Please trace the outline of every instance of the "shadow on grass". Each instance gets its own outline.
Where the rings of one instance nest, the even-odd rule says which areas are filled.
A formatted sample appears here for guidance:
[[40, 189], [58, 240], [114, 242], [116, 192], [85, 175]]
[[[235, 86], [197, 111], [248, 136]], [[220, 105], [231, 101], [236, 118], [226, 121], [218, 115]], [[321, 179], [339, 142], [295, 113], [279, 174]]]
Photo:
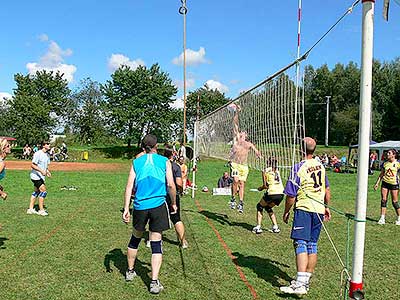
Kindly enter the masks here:
[[238, 252], [233, 252], [232, 255], [236, 257], [235, 262], [240, 266], [251, 269], [256, 273], [258, 277], [263, 279], [268, 282], [274, 287], [278, 287], [282, 285], [282, 280], [289, 282], [293, 279], [284, 271], [280, 268], [289, 268], [289, 266], [285, 264], [267, 258], [263, 258], [255, 256], [245, 256]]
[[4, 237], [0, 237], [0, 249], [6, 249], [6, 247], [3, 247], [5, 241], [9, 240], [9, 239]]
[[230, 221], [228, 216], [226, 214], [222, 214], [204, 210], [202, 211], [198, 212], [208, 218], [213, 220], [223, 225], [235, 226], [244, 228], [246, 230], [251, 231], [253, 227], [252, 225], [247, 223], [241, 222]]
[[[107, 272], [111, 273], [113, 271], [111, 267], [111, 262], [117, 268], [122, 276], [125, 277], [125, 273], [127, 269], [127, 256], [123, 253], [121, 249], [117, 248], [119, 249], [114, 249], [105, 255], [104, 262], [105, 267]], [[142, 280], [146, 286], [149, 286], [151, 279], [148, 274], [152, 270], [147, 267], [151, 265], [149, 263], [145, 263], [136, 258], [134, 270], [137, 274]]]

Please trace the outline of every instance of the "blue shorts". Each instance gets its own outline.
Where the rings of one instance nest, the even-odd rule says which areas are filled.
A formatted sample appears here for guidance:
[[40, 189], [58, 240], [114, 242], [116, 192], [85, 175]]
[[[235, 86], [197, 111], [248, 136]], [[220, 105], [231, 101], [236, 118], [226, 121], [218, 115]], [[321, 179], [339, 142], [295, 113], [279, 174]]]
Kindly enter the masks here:
[[296, 240], [303, 240], [309, 242], [317, 242], [319, 238], [321, 230], [322, 224], [318, 216], [319, 215], [322, 221], [325, 215], [319, 214], [311, 212], [304, 211], [297, 208], [294, 212], [294, 219], [291, 234], [291, 239]]

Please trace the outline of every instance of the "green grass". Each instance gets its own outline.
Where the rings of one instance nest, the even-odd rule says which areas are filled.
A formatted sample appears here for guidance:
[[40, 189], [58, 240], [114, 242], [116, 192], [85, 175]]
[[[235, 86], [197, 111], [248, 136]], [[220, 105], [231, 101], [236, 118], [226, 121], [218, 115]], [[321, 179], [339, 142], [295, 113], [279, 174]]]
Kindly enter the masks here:
[[[46, 217], [25, 215], [32, 187], [28, 172], [8, 170], [6, 178], [1, 182], [9, 194], [7, 201], [0, 203], [0, 222], [3, 228], [0, 234], [0, 299], [217, 299], [253, 299], [249, 289], [241, 279], [235, 265], [208, 222], [207, 218], [236, 258], [236, 262], [260, 299], [293, 299], [279, 293], [278, 286], [286, 283], [295, 276], [294, 256], [292, 243], [289, 237], [291, 226], [282, 224], [281, 219], [283, 204], [276, 209], [282, 232], [277, 235], [266, 231], [260, 235], [251, 234], [255, 221], [255, 206], [262, 193], [248, 191], [262, 183], [258, 172], [251, 172], [246, 189], [245, 212], [242, 216], [229, 209], [227, 197], [198, 192], [195, 198], [204, 210], [200, 212], [194, 201], [188, 195], [182, 198], [182, 217], [186, 226], [189, 248], [183, 251], [178, 247], [174, 231], [170, 230], [164, 233], [164, 258], [160, 279], [166, 288], [157, 298], [148, 293], [151, 251], [141, 243], [136, 269], [139, 275], [131, 284], [125, 283], [123, 275], [126, 267], [126, 247], [130, 236], [131, 225], [122, 224], [120, 211], [128, 172], [107, 173], [93, 172], [53, 172], [53, 177], [47, 180], [49, 193], [46, 202], [50, 215]], [[367, 222], [364, 275], [367, 299], [400, 299], [398, 264], [400, 229], [391, 223], [395, 221], [394, 211], [390, 206], [387, 219], [391, 224], [379, 226], [372, 222]], [[324, 232], [319, 243], [319, 260], [309, 294], [303, 299], [339, 299], [341, 268]], [[336, 174], [329, 171], [332, 193], [332, 205], [343, 211], [353, 212], [356, 186], [356, 174]], [[216, 160], [206, 160], [199, 163], [198, 186], [206, 185], [211, 189], [225, 170], [224, 163]], [[326, 225], [340, 253], [344, 258], [346, 239], [346, 219], [334, 213], [332, 221]], [[379, 219], [379, 192], [372, 192], [372, 184], [378, 174], [370, 177], [368, 216], [372, 219]], [[78, 191], [61, 191], [60, 186], [73, 185], [80, 187]], [[270, 219], [264, 218], [264, 228], [270, 228]]]

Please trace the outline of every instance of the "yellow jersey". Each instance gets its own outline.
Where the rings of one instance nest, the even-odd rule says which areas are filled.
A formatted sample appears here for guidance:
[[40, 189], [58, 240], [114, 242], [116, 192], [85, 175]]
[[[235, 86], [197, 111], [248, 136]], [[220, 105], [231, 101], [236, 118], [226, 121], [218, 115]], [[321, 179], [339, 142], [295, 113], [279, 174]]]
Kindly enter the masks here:
[[393, 185], [398, 185], [399, 183], [399, 178], [400, 162], [398, 161], [391, 162], [387, 161], [384, 163], [383, 164], [381, 169], [384, 170], [384, 174], [382, 180], [387, 183]]

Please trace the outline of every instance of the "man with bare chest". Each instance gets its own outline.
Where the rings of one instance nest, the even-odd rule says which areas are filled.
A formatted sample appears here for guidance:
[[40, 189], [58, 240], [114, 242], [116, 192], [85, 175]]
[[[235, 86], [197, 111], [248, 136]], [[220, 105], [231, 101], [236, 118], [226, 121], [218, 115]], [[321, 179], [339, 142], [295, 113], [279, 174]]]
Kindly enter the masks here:
[[[240, 107], [236, 104], [235, 114], [233, 120], [233, 130], [234, 136], [233, 145], [230, 153], [231, 169], [231, 176], [233, 177], [232, 192], [232, 197], [230, 203], [230, 208], [233, 209], [237, 208], [239, 213], [243, 213], [244, 205], [244, 190], [249, 170], [247, 165], [248, 155], [252, 148], [258, 158], [260, 157], [260, 153], [255, 146], [255, 145], [247, 140], [247, 133], [244, 131], [239, 131], [239, 115]], [[236, 207], [236, 194], [240, 195], [239, 196], [239, 202]]]

